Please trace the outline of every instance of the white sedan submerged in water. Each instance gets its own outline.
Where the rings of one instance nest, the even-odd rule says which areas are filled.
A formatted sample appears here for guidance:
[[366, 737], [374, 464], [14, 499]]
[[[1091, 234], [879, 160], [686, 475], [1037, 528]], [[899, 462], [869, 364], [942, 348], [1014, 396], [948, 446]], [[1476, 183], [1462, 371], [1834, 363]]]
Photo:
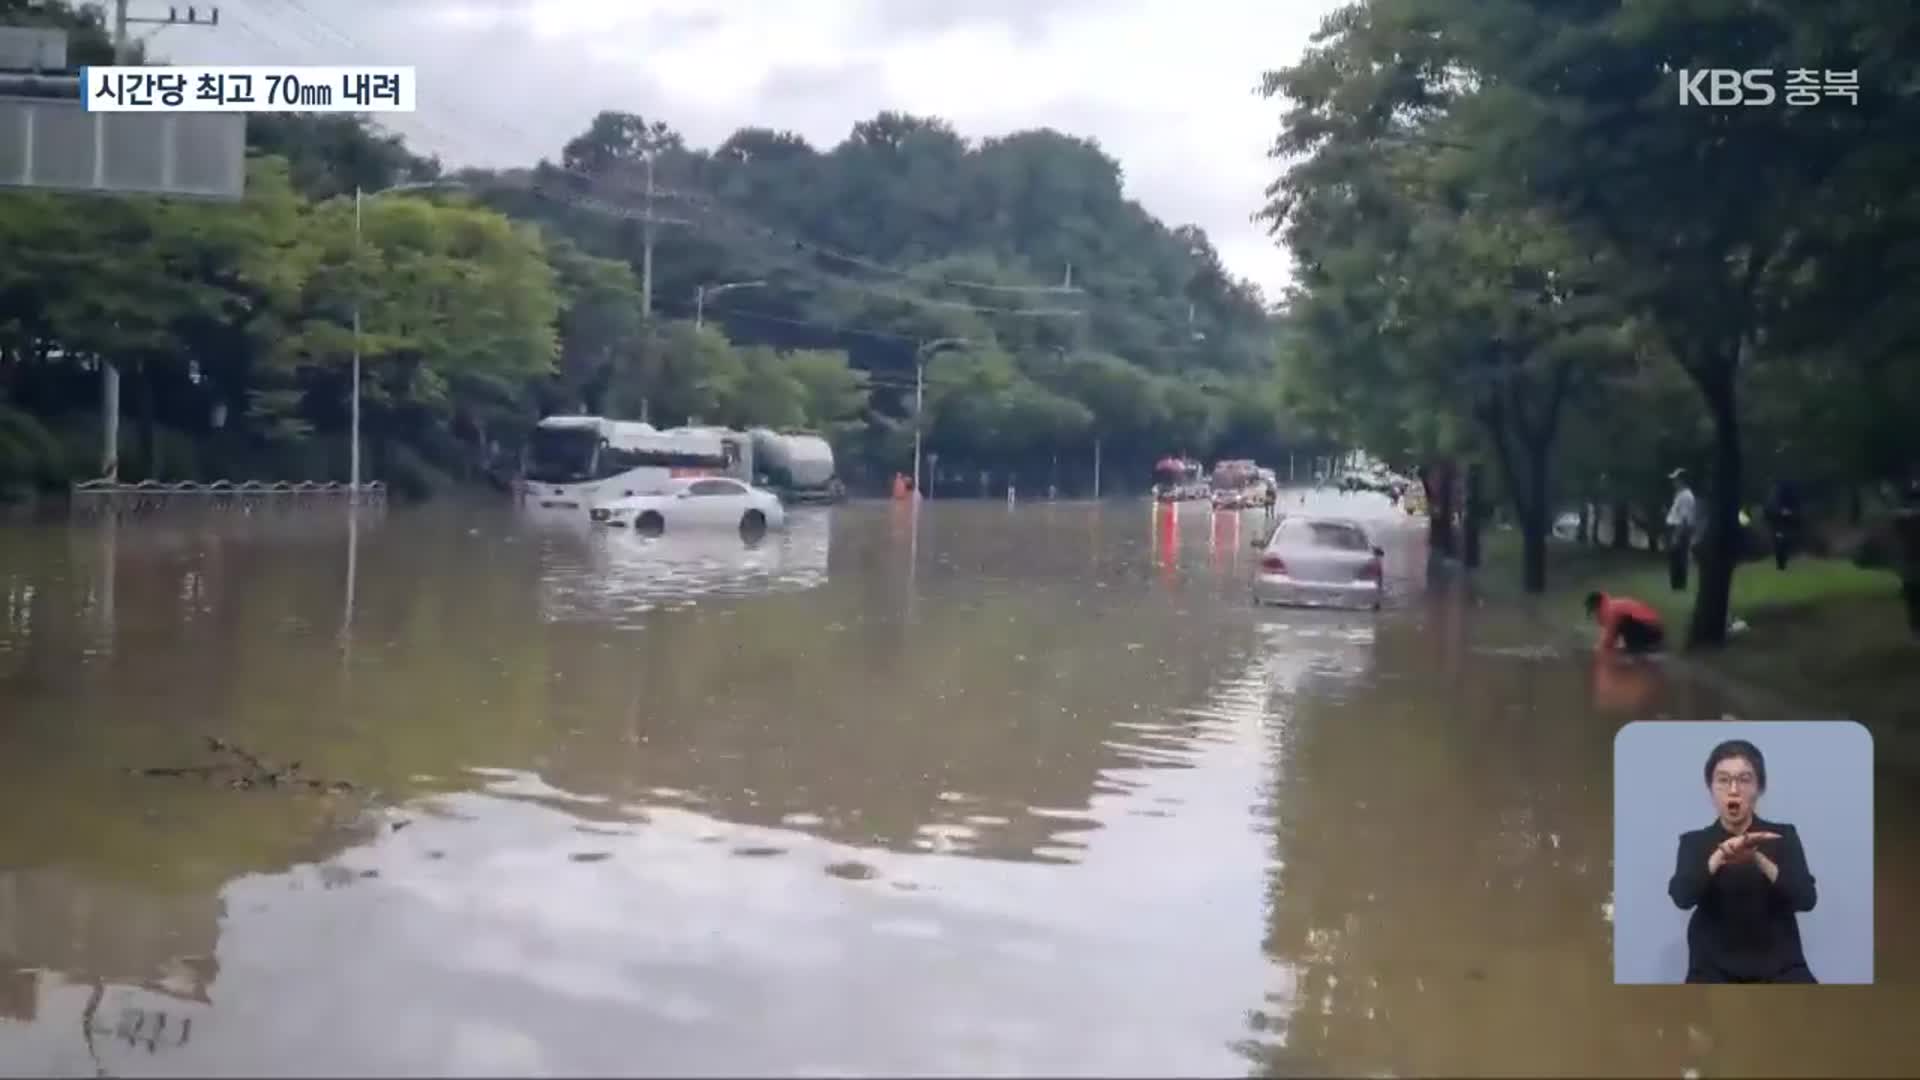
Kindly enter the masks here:
[[777, 495], [730, 478], [706, 476], [673, 479], [662, 492], [636, 495], [600, 504], [591, 509], [589, 517], [597, 525], [631, 528], [640, 535], [657, 536], [669, 531], [721, 528], [732, 528], [749, 534], [784, 525], [784, 510]]
[[1383, 550], [1374, 545], [1364, 530], [1356, 521], [1293, 514], [1280, 520], [1267, 542], [1254, 541], [1263, 551], [1253, 584], [1254, 602], [1264, 604], [1367, 606], [1378, 611], [1384, 598]]

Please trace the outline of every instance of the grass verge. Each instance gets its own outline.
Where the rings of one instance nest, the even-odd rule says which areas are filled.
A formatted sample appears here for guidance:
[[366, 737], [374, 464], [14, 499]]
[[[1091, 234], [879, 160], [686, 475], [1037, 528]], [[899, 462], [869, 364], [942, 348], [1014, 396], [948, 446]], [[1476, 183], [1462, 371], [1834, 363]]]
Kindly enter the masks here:
[[[1873, 732], [1882, 753], [1894, 752], [1920, 769], [1920, 673], [1920, 646], [1907, 629], [1896, 577], [1888, 571], [1862, 569], [1843, 559], [1801, 558], [1781, 572], [1769, 561], [1743, 564], [1735, 575], [1731, 615], [1748, 625], [1721, 649], [1692, 651], [1687, 656], [1710, 670], [1825, 715], [1843, 714], [1862, 722]], [[1682, 641], [1693, 610], [1694, 593], [1669, 589], [1664, 555], [1555, 541], [1548, 548], [1548, 591], [1536, 600], [1549, 622], [1592, 637], [1595, 630], [1582, 611], [1582, 597], [1595, 590], [1638, 598], [1660, 610], [1672, 635]], [[1487, 532], [1475, 585], [1484, 596], [1520, 599], [1521, 546], [1517, 531]]]

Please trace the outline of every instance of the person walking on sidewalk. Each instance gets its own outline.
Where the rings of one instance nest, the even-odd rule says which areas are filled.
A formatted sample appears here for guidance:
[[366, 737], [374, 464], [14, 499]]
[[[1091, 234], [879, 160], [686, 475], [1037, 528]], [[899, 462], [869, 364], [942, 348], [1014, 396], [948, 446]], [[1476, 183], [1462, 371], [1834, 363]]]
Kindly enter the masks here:
[[1668, 477], [1674, 484], [1675, 493], [1666, 516], [1666, 524], [1669, 535], [1669, 576], [1671, 590], [1683, 592], [1687, 589], [1689, 566], [1697, 515], [1695, 495], [1689, 486], [1684, 468], [1676, 468]]

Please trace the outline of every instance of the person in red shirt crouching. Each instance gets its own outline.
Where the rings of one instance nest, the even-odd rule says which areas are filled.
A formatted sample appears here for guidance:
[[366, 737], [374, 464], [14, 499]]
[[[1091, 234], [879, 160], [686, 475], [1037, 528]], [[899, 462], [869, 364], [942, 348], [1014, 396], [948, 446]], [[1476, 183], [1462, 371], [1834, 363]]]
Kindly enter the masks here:
[[1665, 645], [1665, 631], [1660, 613], [1647, 603], [1627, 597], [1615, 597], [1599, 592], [1591, 592], [1585, 599], [1585, 611], [1602, 627], [1596, 650], [1604, 654], [1618, 649], [1633, 654], [1642, 654], [1660, 650]]

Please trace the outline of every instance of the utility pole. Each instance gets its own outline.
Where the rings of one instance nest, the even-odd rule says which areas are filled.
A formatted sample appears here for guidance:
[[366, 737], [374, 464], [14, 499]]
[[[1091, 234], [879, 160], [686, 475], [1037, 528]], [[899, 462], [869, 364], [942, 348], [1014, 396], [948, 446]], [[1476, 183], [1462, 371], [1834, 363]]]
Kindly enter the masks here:
[[1097, 501], [1101, 496], [1102, 440], [1097, 436], [1094, 443], [1093, 482], [1093, 496]]
[[361, 275], [362, 213], [363, 192], [356, 182], [353, 201], [354, 244], [353, 249], [354, 271], [354, 296], [352, 314], [351, 388], [350, 393], [350, 504], [358, 505], [361, 476], [361, 447], [362, 317], [363, 283]]
[[366, 192], [356, 183], [353, 195], [353, 279], [350, 413], [350, 500], [357, 504], [361, 490], [362, 443], [361, 436], [362, 396], [362, 306], [365, 292], [362, 271], [362, 198], [370, 198], [395, 192], [445, 189], [464, 190], [466, 185], [453, 179], [415, 182], [402, 182], [371, 192]]
[[[120, 382], [118, 369], [112, 360], [103, 356], [100, 361], [102, 381], [102, 477], [110, 482], [118, 482], [118, 450], [120, 407]], [[113, 38], [114, 62], [119, 65], [126, 60], [128, 48], [128, 0], [115, 0], [115, 12]]]
[[642, 226], [643, 231], [642, 282], [642, 313], [644, 321], [651, 322], [653, 284], [654, 228], [653, 216], [655, 191], [654, 155], [650, 150], [644, 158], [645, 168], [645, 182]]
[[[118, 452], [120, 411], [120, 374], [115, 362], [104, 357], [100, 359], [102, 382], [102, 449], [101, 476], [111, 482], [118, 480]], [[129, 26], [136, 23], [163, 26], [218, 27], [219, 8], [212, 8], [209, 20], [199, 20], [196, 9], [189, 6], [186, 19], [180, 19], [175, 11], [170, 9], [167, 18], [136, 18], [129, 15], [129, 0], [114, 0], [114, 12], [112, 44], [115, 64], [125, 64], [130, 58]]]
[[917, 504], [922, 498], [921, 479], [921, 462], [922, 454], [924, 398], [924, 382], [925, 362], [924, 357], [918, 357], [916, 367], [915, 400], [915, 420], [913, 458], [913, 485], [911, 496]]
[[[655, 178], [655, 150], [648, 148], [643, 157], [644, 172], [643, 203], [640, 214], [642, 226], [642, 316], [648, 330], [647, 347], [650, 351], [658, 345], [652, 331], [652, 300], [654, 288], [654, 251], [657, 225], [668, 224], [688, 225], [693, 223], [684, 219], [659, 217], [655, 212], [656, 187]], [[644, 394], [641, 401], [641, 422], [648, 422], [650, 401]]]

